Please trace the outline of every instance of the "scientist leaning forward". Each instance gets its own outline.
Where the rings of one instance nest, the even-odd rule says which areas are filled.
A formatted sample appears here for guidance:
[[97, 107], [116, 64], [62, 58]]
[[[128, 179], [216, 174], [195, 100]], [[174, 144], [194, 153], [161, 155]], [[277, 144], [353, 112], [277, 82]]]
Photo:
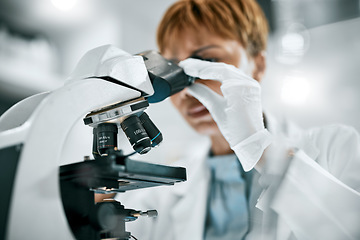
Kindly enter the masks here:
[[[158, 209], [159, 217], [153, 221], [147, 220], [128, 225], [129, 230], [140, 239], [223, 239], [360, 239], [360, 136], [353, 128], [334, 125], [308, 130], [301, 130], [289, 123], [277, 121], [268, 114], [262, 114], [260, 83], [266, 67], [265, 53], [267, 34], [267, 23], [258, 4], [250, 0], [185, 0], [176, 2], [167, 10], [158, 28], [157, 39], [160, 51], [165, 57], [179, 63], [187, 74], [202, 79], [192, 86], [172, 96], [172, 102], [190, 126], [200, 133], [209, 136], [210, 144], [199, 144], [190, 154], [180, 161], [189, 171], [188, 182], [169, 188], [150, 189], [116, 196], [124, 205]], [[279, 149], [292, 150], [292, 156], [282, 158]], [[281, 177], [270, 177], [279, 172]]]

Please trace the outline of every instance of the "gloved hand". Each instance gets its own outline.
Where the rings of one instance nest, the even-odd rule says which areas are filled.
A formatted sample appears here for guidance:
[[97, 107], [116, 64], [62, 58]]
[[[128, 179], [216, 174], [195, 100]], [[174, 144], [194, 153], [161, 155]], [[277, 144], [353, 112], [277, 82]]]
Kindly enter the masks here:
[[186, 59], [179, 64], [188, 75], [202, 79], [207, 79], [216, 80], [222, 82], [221, 89], [223, 96], [219, 95], [203, 84], [196, 83], [189, 87], [189, 93], [199, 100], [209, 111], [219, 128], [221, 132], [230, 145], [231, 148], [237, 156], [245, 171], [250, 171], [257, 163], [260, 159], [265, 149], [271, 142], [271, 135], [264, 127], [261, 103], [261, 91], [259, 83], [245, 74], [234, 66], [223, 63], [215, 63], [193, 59]]

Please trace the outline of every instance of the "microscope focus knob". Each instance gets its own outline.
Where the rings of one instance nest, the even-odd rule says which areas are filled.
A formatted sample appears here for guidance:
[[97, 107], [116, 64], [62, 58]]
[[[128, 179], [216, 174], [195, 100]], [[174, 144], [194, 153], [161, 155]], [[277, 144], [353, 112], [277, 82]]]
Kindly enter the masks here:
[[121, 211], [124, 210], [124, 206], [119, 203], [115, 202], [103, 202], [96, 204], [96, 205], [94, 210], [90, 216], [90, 220], [93, 226], [102, 231], [110, 231], [116, 228], [118, 224]]
[[151, 217], [157, 217], [158, 215], [158, 214], [157, 210], [149, 210], [145, 212], [137, 211], [131, 213], [131, 216], [136, 217], [144, 216]]

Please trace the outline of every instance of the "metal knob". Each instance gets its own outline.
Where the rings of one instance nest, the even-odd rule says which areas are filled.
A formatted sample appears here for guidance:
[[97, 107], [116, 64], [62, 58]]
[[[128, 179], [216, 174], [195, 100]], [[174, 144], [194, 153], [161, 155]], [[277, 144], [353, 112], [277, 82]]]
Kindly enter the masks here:
[[132, 216], [135, 217], [145, 216], [150, 217], [157, 217], [158, 215], [158, 214], [157, 210], [149, 210], [145, 212], [137, 211], [131, 213]]

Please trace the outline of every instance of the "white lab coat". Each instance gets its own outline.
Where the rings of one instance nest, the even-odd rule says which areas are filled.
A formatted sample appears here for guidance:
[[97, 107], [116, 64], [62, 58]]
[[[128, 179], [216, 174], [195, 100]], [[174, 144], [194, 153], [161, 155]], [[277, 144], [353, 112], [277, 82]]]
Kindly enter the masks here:
[[[268, 130], [275, 135], [281, 135], [290, 139], [300, 150], [291, 163], [282, 179], [281, 184], [276, 186], [276, 191], [271, 191], [271, 187], [267, 188], [261, 182], [266, 182], [258, 172], [254, 172], [251, 186], [251, 194], [249, 198], [249, 232], [245, 239], [261, 239], [260, 233], [266, 231], [262, 239], [360, 239], [360, 138], [358, 133], [351, 127], [335, 125], [304, 131], [291, 124], [276, 121], [267, 114]], [[188, 180], [175, 186], [150, 188], [129, 192], [122, 194], [117, 194], [116, 198], [127, 207], [141, 210], [158, 209], [159, 216], [155, 219], [141, 218], [131, 223], [127, 223], [126, 228], [139, 240], [153, 239], [180, 240], [188, 239], [197, 240], [203, 239], [210, 175], [206, 160], [210, 146], [209, 142], [190, 147], [185, 157], [173, 165], [186, 167]], [[264, 221], [271, 215], [270, 232], [264, 228]]]

